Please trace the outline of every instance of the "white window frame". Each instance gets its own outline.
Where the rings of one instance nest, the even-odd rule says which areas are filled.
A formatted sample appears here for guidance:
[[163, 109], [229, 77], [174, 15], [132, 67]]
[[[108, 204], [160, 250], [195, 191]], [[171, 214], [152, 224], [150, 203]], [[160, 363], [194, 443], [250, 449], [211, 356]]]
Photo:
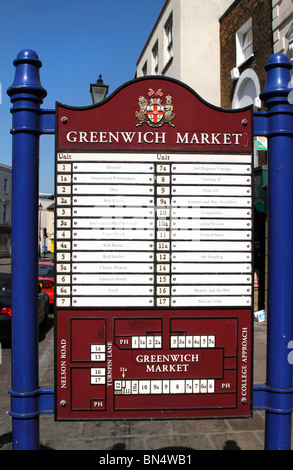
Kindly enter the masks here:
[[165, 32], [165, 45], [166, 45], [165, 49], [166, 59], [166, 63], [168, 63], [173, 57], [173, 15], [171, 14], [168, 19], [166, 23], [164, 28]]
[[146, 76], [147, 74], [147, 61], [146, 61], [143, 66], [142, 69], [142, 76]]
[[159, 53], [158, 42], [157, 40], [152, 50], [153, 64], [153, 71], [154, 75], [156, 75], [158, 74], [159, 60]]
[[253, 38], [252, 21], [252, 17], [236, 32], [236, 66], [238, 67], [247, 61], [249, 58], [253, 56]]
[[288, 46], [287, 55], [288, 56], [290, 61], [293, 63], [293, 20], [285, 36], [288, 42]]

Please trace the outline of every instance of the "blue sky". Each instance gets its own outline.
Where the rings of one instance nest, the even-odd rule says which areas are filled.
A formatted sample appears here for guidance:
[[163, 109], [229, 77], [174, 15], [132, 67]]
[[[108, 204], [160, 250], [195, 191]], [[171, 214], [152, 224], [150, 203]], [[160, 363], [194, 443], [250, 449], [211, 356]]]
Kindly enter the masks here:
[[[0, 17], [0, 76], [1, 90], [0, 119], [0, 163], [12, 166], [12, 138], [10, 133], [12, 118], [10, 111], [11, 103], [6, 91], [13, 83], [15, 70], [13, 62], [19, 52], [24, 49], [31, 49], [37, 52], [43, 65], [40, 71], [41, 81], [48, 94], [41, 108], [54, 108], [57, 101], [74, 106], [86, 106], [92, 104], [89, 91], [90, 83], [96, 82], [101, 73], [104, 83], [109, 84], [109, 95], [121, 85], [134, 78], [138, 57], [166, 0], [150, 0], [143, 2], [136, 0], [54, 0], [46, 1], [42, 0], [1, 0]], [[40, 192], [54, 193], [54, 136], [40, 136]]]

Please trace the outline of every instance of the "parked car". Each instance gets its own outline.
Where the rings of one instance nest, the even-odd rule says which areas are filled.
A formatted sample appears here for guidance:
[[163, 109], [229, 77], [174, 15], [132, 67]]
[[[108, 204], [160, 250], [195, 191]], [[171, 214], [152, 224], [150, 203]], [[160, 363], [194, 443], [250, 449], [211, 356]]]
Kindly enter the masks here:
[[[11, 298], [12, 294], [11, 285], [11, 274], [5, 273], [0, 273], [0, 338], [11, 338], [11, 317], [13, 313], [11, 306]], [[38, 321], [39, 325], [46, 322], [48, 318], [49, 308], [49, 297], [47, 293], [39, 291], [38, 296]]]
[[54, 263], [48, 262], [39, 262], [38, 271], [39, 283], [42, 290], [42, 291], [47, 293], [49, 297], [49, 302], [50, 304], [54, 304]]

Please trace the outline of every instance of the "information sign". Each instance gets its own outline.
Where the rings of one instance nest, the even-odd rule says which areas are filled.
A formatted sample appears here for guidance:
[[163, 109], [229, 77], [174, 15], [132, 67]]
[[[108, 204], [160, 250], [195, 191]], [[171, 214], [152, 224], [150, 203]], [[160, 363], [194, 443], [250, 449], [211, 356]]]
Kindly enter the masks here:
[[76, 108], [57, 104], [55, 257], [56, 261], [56, 419], [101, 419], [251, 416], [251, 350], [253, 287], [252, 242], [252, 166], [251, 109], [228, 111], [213, 107], [204, 102], [185, 85], [170, 79], [145, 78], [132, 81], [122, 87], [102, 104], [85, 108]]

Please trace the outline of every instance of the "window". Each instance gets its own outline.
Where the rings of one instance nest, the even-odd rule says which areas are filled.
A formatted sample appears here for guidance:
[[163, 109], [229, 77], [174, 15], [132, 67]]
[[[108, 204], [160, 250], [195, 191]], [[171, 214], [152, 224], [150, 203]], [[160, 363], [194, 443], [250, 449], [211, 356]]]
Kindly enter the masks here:
[[238, 31], [236, 34], [236, 64], [238, 68], [242, 64], [249, 58], [253, 55], [253, 38], [252, 23], [252, 19], [250, 18]]
[[173, 20], [172, 15], [171, 15], [165, 26], [165, 30], [166, 50], [166, 62], [168, 62], [173, 56]]
[[157, 41], [152, 51], [153, 59], [153, 70], [155, 75], [159, 74], [158, 73], [158, 43]]
[[288, 42], [288, 48], [286, 53], [292, 63], [293, 61], [293, 22], [292, 22], [285, 36]]
[[8, 194], [9, 190], [9, 182], [8, 178], [4, 177], [3, 192], [6, 194]]
[[3, 203], [2, 208], [2, 223], [8, 223], [9, 221], [9, 213], [8, 208], [9, 208], [7, 203]]
[[146, 61], [142, 69], [142, 75], [145, 76], [147, 75], [147, 63]]

